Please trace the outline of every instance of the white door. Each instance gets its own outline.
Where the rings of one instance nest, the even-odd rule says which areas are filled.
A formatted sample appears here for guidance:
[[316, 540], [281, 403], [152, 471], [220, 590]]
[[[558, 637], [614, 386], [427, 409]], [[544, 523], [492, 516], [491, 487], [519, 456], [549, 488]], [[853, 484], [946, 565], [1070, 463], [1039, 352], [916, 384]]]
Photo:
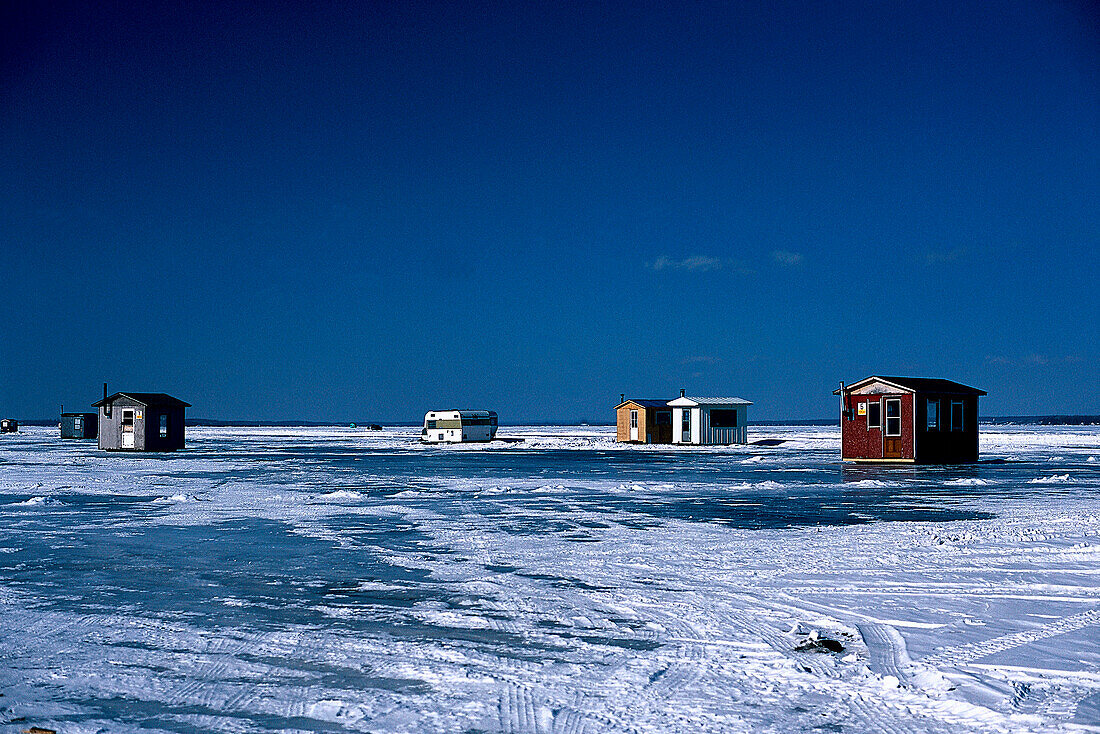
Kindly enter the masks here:
[[639, 436], [638, 421], [638, 410], [630, 410], [630, 441], [637, 441]]
[[123, 410], [121, 428], [121, 447], [133, 449], [135, 445], [135, 431], [134, 410]]

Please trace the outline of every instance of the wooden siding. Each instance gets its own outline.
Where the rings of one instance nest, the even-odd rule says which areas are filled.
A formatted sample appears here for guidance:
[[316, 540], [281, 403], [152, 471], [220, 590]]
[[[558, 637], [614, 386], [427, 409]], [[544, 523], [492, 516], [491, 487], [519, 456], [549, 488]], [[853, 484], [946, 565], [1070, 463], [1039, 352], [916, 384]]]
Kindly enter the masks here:
[[[846, 407], [850, 407], [852, 411], [852, 420], [842, 418], [842, 458], [852, 460], [894, 460], [913, 461], [915, 457], [914, 406], [913, 395], [906, 393], [876, 393], [848, 395]], [[887, 399], [901, 399], [901, 434], [899, 442], [898, 450], [887, 456], [887, 438], [885, 434], [886, 420], [886, 403]], [[880, 428], [868, 428], [869, 409], [864, 415], [858, 415], [858, 404], [876, 402], [880, 404]]]
[[[617, 409], [616, 434], [616, 442], [655, 443], [667, 444], [672, 442], [671, 419], [671, 408], [644, 407], [628, 401]], [[630, 439], [630, 414], [632, 410], [638, 411], [638, 438], [635, 442]], [[657, 425], [657, 416], [658, 412], [668, 412], [670, 419], [670, 425]]]

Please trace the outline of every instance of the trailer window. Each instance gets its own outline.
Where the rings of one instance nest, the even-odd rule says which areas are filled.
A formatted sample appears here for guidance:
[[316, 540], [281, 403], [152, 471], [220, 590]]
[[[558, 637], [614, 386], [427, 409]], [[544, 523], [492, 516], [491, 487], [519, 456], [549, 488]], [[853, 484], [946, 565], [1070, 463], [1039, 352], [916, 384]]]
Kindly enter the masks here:
[[710, 410], [711, 428], [738, 428], [737, 409]]
[[964, 403], [961, 401], [951, 401], [950, 426], [950, 431], [964, 431]]
[[938, 431], [940, 427], [939, 409], [940, 401], [929, 399], [927, 402], [927, 430], [932, 431]]
[[877, 429], [881, 428], [881, 404], [878, 402], [867, 402], [867, 429]]

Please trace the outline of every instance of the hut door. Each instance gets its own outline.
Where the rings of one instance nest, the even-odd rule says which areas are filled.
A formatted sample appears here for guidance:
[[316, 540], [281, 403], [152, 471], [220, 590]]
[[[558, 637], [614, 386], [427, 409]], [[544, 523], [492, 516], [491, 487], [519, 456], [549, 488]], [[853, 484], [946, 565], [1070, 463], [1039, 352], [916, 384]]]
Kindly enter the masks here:
[[134, 448], [135, 444], [135, 433], [134, 410], [123, 410], [122, 414], [121, 431], [121, 448]]
[[638, 410], [630, 410], [630, 441], [637, 441], [639, 437], [638, 414]]
[[885, 406], [886, 411], [884, 438], [884, 458], [902, 458], [902, 436], [901, 399], [886, 399]]

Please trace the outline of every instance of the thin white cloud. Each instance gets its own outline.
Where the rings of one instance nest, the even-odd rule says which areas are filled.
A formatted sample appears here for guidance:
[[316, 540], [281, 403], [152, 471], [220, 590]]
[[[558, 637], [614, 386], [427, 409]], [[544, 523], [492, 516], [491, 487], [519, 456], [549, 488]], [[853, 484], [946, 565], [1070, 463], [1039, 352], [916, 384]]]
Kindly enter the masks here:
[[723, 269], [728, 263], [720, 258], [699, 255], [695, 255], [679, 260], [673, 259], [666, 256], [661, 256], [648, 265], [651, 269], [659, 271], [664, 270], [678, 270], [702, 272]]
[[925, 257], [926, 263], [930, 265], [952, 262], [958, 260], [966, 254], [966, 249], [962, 247], [944, 251], [931, 251], [927, 253]]
[[800, 264], [803, 260], [803, 254], [785, 250], [776, 250], [772, 252], [772, 256], [775, 261], [783, 265], [790, 266], [794, 266]]
[[657, 271], [676, 271], [700, 273], [705, 272], [724, 271], [748, 275], [752, 275], [755, 271], [744, 266], [736, 260], [702, 255], [693, 255], [681, 259], [677, 259], [666, 256], [661, 256], [652, 261], [645, 264], [647, 268]]

